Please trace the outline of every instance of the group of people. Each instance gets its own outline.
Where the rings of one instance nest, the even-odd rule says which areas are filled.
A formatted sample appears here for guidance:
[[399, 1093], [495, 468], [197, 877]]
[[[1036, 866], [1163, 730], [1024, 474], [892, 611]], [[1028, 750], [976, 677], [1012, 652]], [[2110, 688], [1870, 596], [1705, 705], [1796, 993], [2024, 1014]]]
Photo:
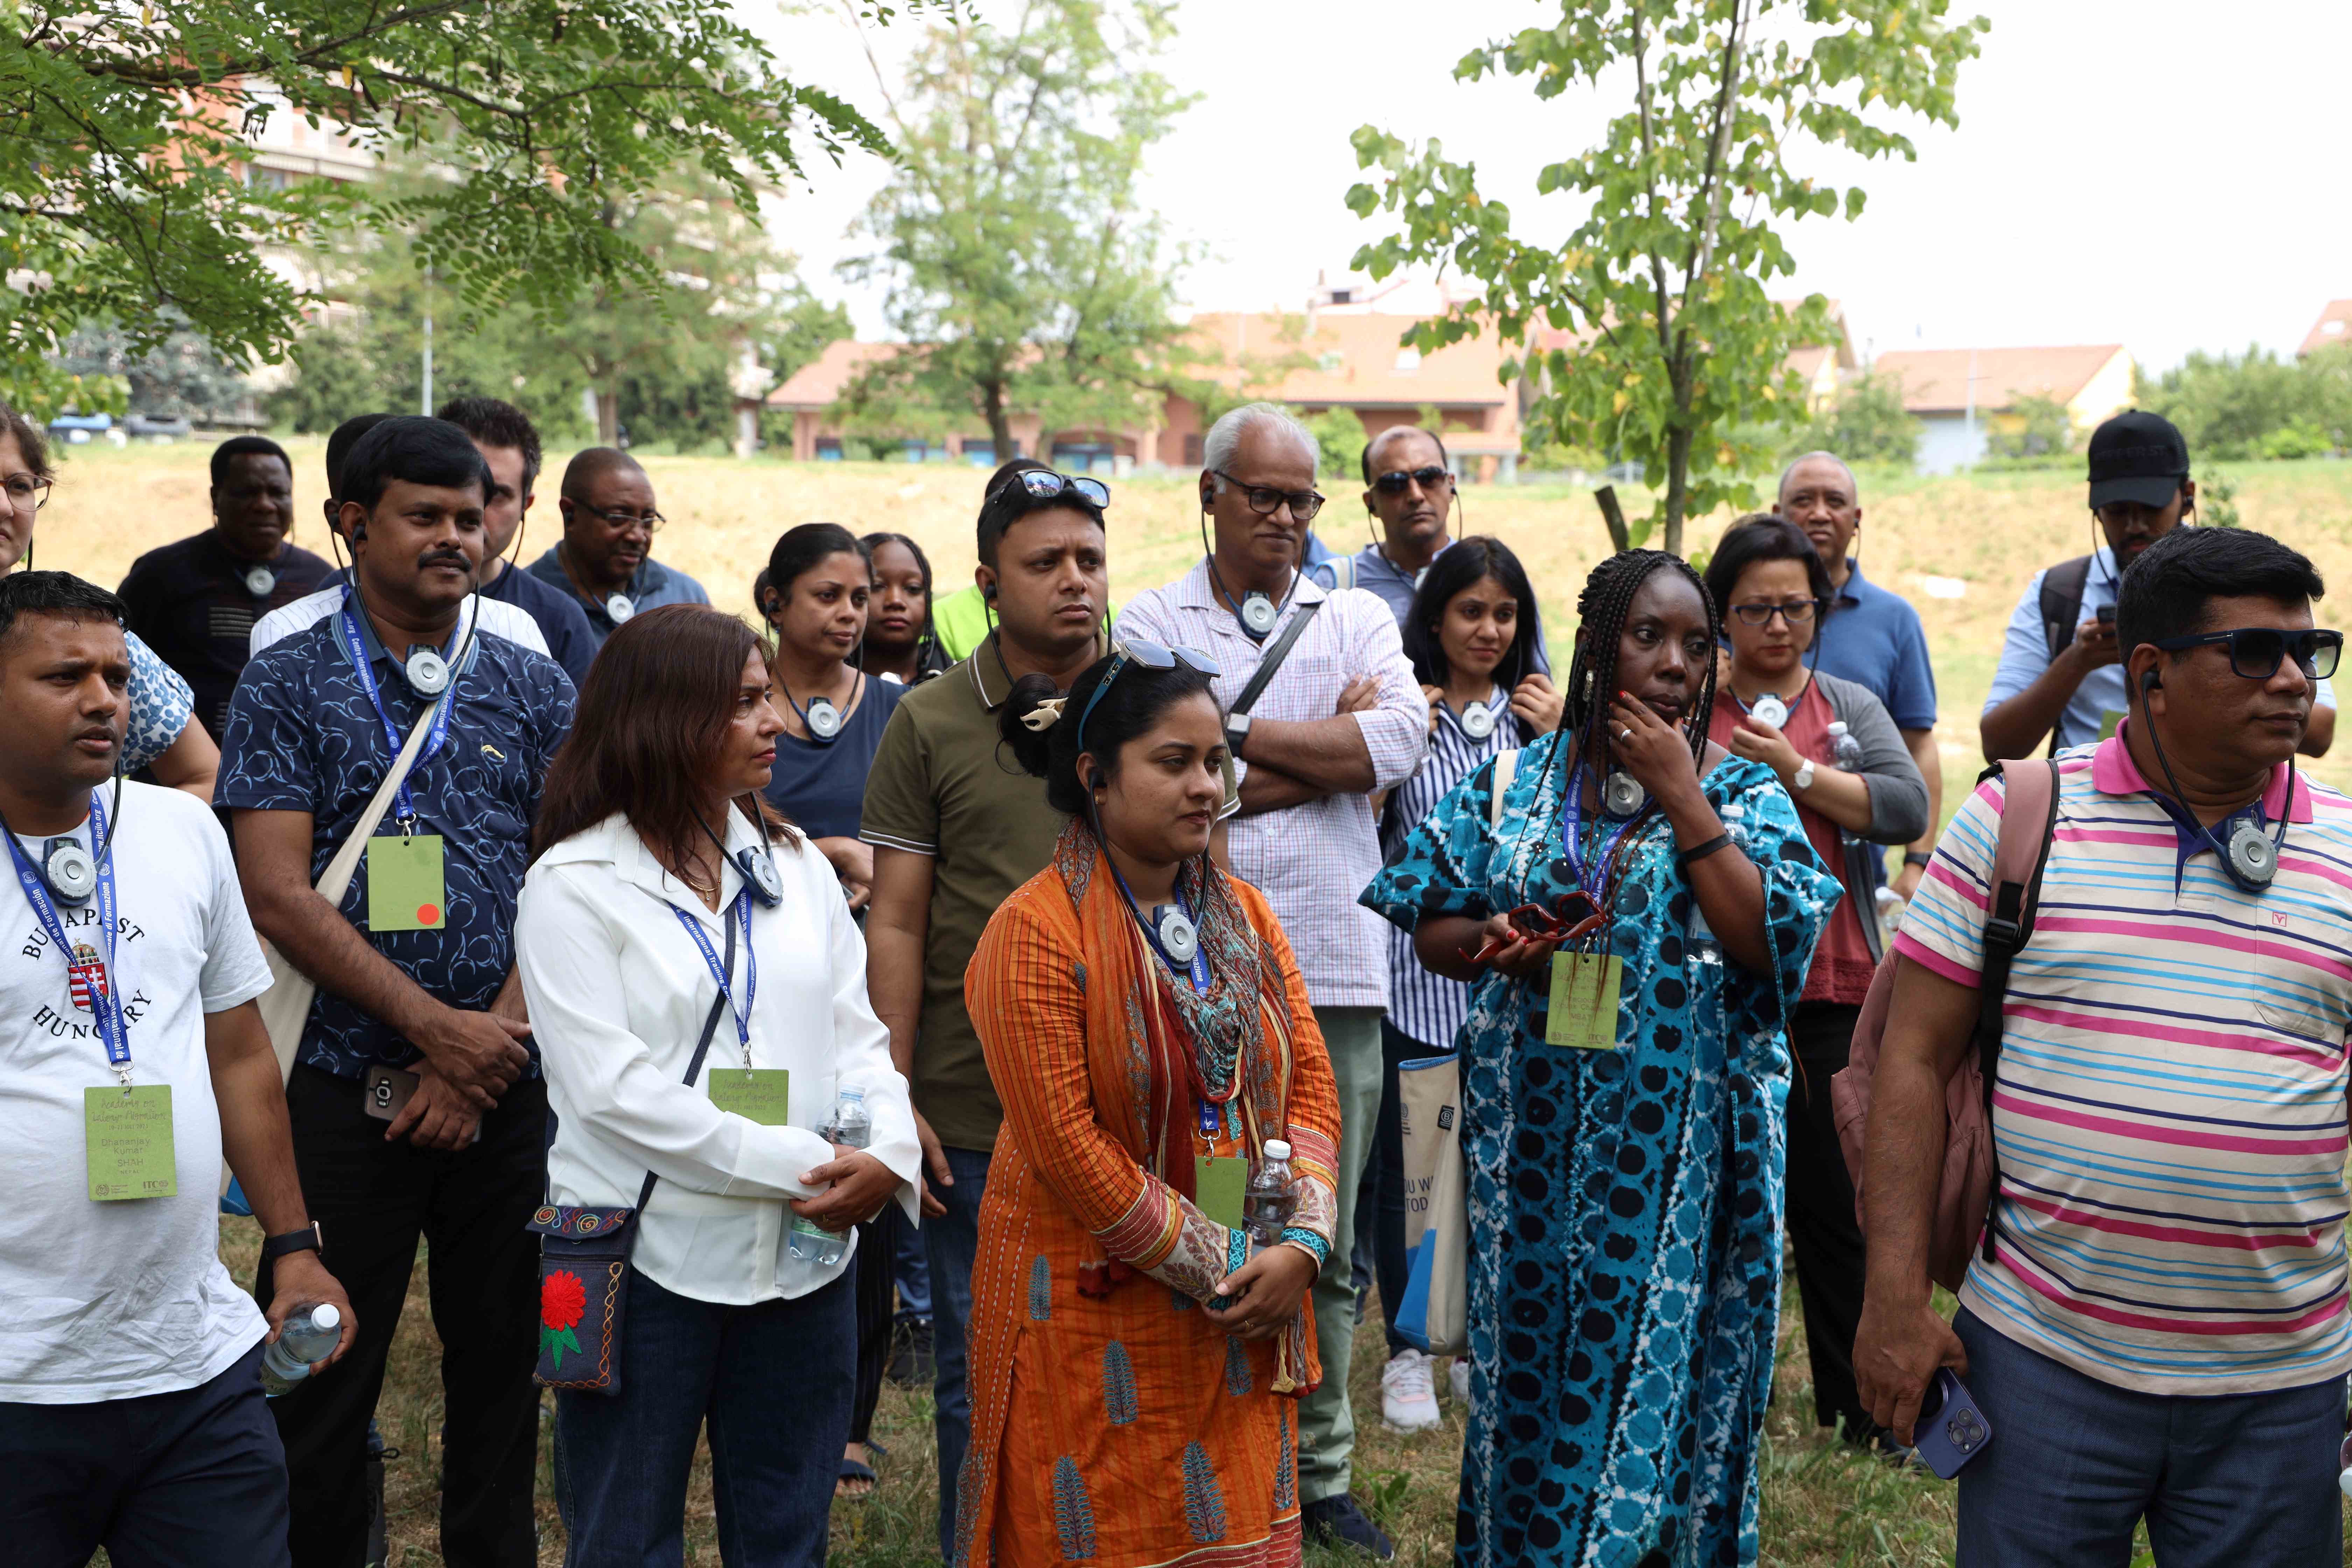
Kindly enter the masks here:
[[[960, 1563], [1286, 1564], [1311, 1541], [1393, 1554], [1351, 1489], [1350, 1348], [1373, 1281], [1388, 1324], [1380, 1416], [1404, 1430], [1439, 1424], [1439, 1368], [1399, 1315], [1407, 1279], [1403, 1068], [1454, 1056], [1468, 1188], [1468, 1350], [1446, 1382], [1466, 1424], [1455, 1553], [1460, 1563], [1751, 1563], [1787, 1236], [1822, 1426], [1900, 1454], [1938, 1367], [1959, 1371], [1994, 1438], [1960, 1475], [1963, 1563], [2123, 1563], [2144, 1516], [2163, 1563], [2334, 1562], [2345, 1369], [2346, 1042], [2352, 1002], [2352, 806], [2294, 768], [2330, 740], [2337, 633], [2313, 628], [2311, 563], [2258, 532], [2195, 528], [2187, 448], [2153, 416], [2110, 420], [2089, 447], [2095, 549], [2028, 585], [1981, 722], [1989, 759], [2053, 753], [2055, 790], [2026, 907], [2004, 876], [2000, 774], [1942, 832], [1935, 684], [1918, 615], [1861, 572], [1859, 487], [1834, 454], [1805, 456], [1694, 565], [1632, 550], [1591, 570], [1555, 656], [1526, 568], [1499, 538], [1464, 536], [1443, 432], [1399, 425], [1362, 449], [1363, 548], [1318, 542], [1318, 442], [1277, 405], [1237, 407], [1205, 433], [1200, 561], [1111, 612], [1108, 485], [1016, 458], [987, 482], [971, 589], [942, 596], [913, 540], [811, 521], [784, 531], [749, 586], [759, 630], [661, 561], [654, 481], [625, 451], [590, 447], [562, 471], [560, 540], [518, 566], [543, 452], [520, 410], [467, 397], [428, 417], [354, 418], [327, 444], [327, 559], [295, 546], [293, 465], [259, 437], [214, 453], [209, 530], [140, 558], [116, 594], [54, 571], [0, 576], [0, 801], [25, 925], [1, 962], [12, 1199], [0, 1220], [0, 1520], [27, 1563], [357, 1565], [368, 1551], [370, 1426], [421, 1240], [443, 1363], [441, 1550], [453, 1565], [530, 1563], [542, 1385], [571, 1564], [679, 1562], [691, 1460], [707, 1432], [721, 1553], [732, 1564], [821, 1563], [834, 1501], [877, 1485], [870, 1426], [897, 1318], [929, 1320], [942, 1557]], [[1987, 1094], [2000, 1179], [1950, 1325], [1927, 1293], [1948, 1104], [1989, 1018], [2002, 1045]], [[25, 563], [54, 476], [40, 430], [0, 406], [0, 567]], [[1830, 1096], [1893, 952], [1859, 1208]], [[341, 1342], [265, 1402], [264, 1343], [315, 1305], [339, 1310]], [[215, 1200], [249, 1209], [266, 1237], [250, 1294], [218, 1260]]]

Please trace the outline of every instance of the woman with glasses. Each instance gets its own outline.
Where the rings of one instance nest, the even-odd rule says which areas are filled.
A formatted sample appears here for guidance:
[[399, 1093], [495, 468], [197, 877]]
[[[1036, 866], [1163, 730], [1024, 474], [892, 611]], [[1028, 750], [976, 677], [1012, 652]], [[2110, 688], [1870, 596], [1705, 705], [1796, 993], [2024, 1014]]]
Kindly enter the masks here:
[[[1808, 842], [1842, 880], [1846, 894], [1828, 921], [1790, 1023], [1790, 1039], [1801, 1074], [1790, 1105], [1787, 1164], [1789, 1228], [1803, 1309], [1817, 1420], [1825, 1428], [1843, 1423], [1849, 1440], [1870, 1441], [1878, 1435], [1858, 1396], [1851, 1352], [1864, 1298], [1864, 1243], [1830, 1101], [1830, 1081], [1847, 1063], [1852, 1034], [1881, 952], [1871, 861], [1884, 859], [1885, 845], [1910, 843], [1927, 828], [1926, 784], [1885, 708], [1866, 688], [1806, 668], [1822, 608], [1834, 602], [1827, 572], [1807, 536], [1778, 515], [1758, 514], [1738, 521], [1724, 534], [1706, 570], [1707, 587], [1725, 607], [1730, 658], [1727, 696], [1712, 715], [1710, 736], [1728, 752], [1768, 766], [1792, 797]], [[1844, 763], [1837, 757], [1839, 734], [1852, 738]]]
[[[219, 765], [219, 750], [200, 723], [194, 722], [194, 695], [187, 682], [127, 627], [124, 634], [131, 662], [126, 736], [121, 763], [127, 773], [144, 769], [156, 783], [185, 791], [210, 805]], [[38, 426], [5, 402], [0, 402], [0, 573], [32, 561], [36, 516], [48, 499], [55, 476], [45, 437]]]
[[1676, 556], [1635, 550], [1606, 558], [1584, 584], [1561, 729], [1466, 776], [1412, 832], [1362, 900], [1412, 934], [1423, 966], [1474, 986], [1461, 1051], [1463, 1152], [1467, 1168], [1471, 1395], [1454, 1561], [1467, 1568], [1492, 1563], [1752, 1563], [1757, 1554], [1758, 1452], [1775, 1359], [1781, 1218], [1781, 1112], [1790, 1071], [1783, 1036], [1822, 924], [1839, 895], [1770, 770], [1708, 741], [1718, 624], [1702, 580]]
[[[1278, 1564], [1300, 1561], [1296, 1403], [1320, 1376], [1306, 1295], [1331, 1246], [1339, 1115], [1329, 1065], [1290, 947], [1260, 893], [1223, 875], [1207, 851], [1224, 792], [1223, 721], [1203, 654], [1134, 641], [1087, 669], [1064, 700], [1043, 676], [1016, 681], [1001, 712], [1003, 746], [1068, 818], [1050, 866], [1007, 900], [990, 922], [967, 973], [966, 997], [1006, 1113], [987, 1177], [969, 1328], [971, 1437], [959, 1481], [956, 1564]], [[1256, 1243], [1244, 1228], [1244, 1183], [1286, 1157], [1289, 1201], [1266, 1205]]]
[[945, 670], [953, 663], [936, 633], [931, 611], [932, 574], [928, 558], [916, 541], [901, 533], [877, 531], [860, 539], [872, 564], [872, 589], [859, 668], [877, 679], [910, 687]]

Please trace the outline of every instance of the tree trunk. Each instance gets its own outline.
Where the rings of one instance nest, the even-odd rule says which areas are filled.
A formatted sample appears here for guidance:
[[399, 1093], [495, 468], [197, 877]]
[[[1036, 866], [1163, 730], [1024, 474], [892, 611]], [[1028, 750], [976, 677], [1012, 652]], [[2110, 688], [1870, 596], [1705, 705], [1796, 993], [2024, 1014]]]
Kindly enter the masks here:
[[616, 446], [618, 441], [618, 404], [616, 388], [600, 387], [595, 388], [597, 438], [600, 445], [607, 447]]
[[1687, 502], [1687, 471], [1694, 434], [1685, 426], [1676, 426], [1668, 432], [1667, 486], [1662, 510], [1663, 532], [1661, 547], [1668, 553], [1682, 557], [1685, 512]]
[[990, 381], [982, 385], [984, 410], [990, 428], [995, 461], [1000, 466], [1013, 457], [1013, 443], [1004, 395], [1004, 387], [1003, 382]]

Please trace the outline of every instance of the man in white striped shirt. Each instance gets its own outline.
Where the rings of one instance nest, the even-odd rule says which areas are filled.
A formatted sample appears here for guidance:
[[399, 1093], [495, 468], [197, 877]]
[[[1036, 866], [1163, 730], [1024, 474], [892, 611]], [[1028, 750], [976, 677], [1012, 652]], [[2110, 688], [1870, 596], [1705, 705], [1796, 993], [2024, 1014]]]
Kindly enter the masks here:
[[1348, 1494], [1354, 1426], [1346, 1392], [1355, 1301], [1349, 1262], [1358, 1181], [1370, 1148], [1381, 1095], [1380, 1022], [1387, 1000], [1385, 926], [1355, 898], [1381, 865], [1370, 793], [1394, 787], [1419, 768], [1426, 745], [1430, 711], [1402, 652], [1393, 616], [1377, 597], [1360, 592], [1328, 593], [1299, 573], [1302, 539], [1323, 498], [1314, 490], [1318, 444], [1292, 416], [1275, 405], [1253, 404], [1226, 414], [1207, 433], [1200, 486], [1202, 510], [1214, 522], [1213, 552], [1178, 582], [1140, 595], [1119, 615], [1118, 631], [1207, 652], [1220, 668], [1215, 694], [1228, 710], [1299, 617], [1308, 617], [1246, 714], [1234, 715], [1227, 735], [1240, 793], [1240, 814], [1229, 830], [1231, 870], [1265, 893], [1294, 948], [1337, 1077], [1342, 1118], [1338, 1230], [1314, 1293], [1324, 1382], [1300, 1410], [1299, 1490], [1309, 1533], [1389, 1557], [1393, 1548]]

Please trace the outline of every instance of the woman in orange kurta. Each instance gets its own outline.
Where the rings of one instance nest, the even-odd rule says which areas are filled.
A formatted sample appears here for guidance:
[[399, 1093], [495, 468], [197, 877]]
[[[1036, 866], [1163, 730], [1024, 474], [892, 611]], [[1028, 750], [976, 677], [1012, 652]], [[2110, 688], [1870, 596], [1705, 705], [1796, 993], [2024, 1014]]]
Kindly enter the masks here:
[[[961, 1568], [1011, 1568], [1082, 1561], [1099, 1568], [1272, 1568], [1301, 1560], [1295, 1404], [1319, 1378], [1306, 1293], [1328, 1253], [1333, 1226], [1338, 1109], [1328, 1061], [1289, 946], [1261, 894], [1220, 874], [1205, 851], [1223, 796], [1223, 725], [1199, 655], [1130, 642], [1082, 675], [1064, 705], [1041, 676], [1017, 683], [1005, 706], [1006, 749], [1047, 782], [1048, 802], [1073, 815], [1050, 866], [1000, 907], [966, 972], [966, 999], [1005, 1110], [982, 1201], [968, 1335], [972, 1430], [959, 1489], [955, 1560]], [[1274, 1244], [1253, 1250], [1238, 1213], [1239, 1183], [1273, 1139], [1290, 1143], [1298, 1205]]]

